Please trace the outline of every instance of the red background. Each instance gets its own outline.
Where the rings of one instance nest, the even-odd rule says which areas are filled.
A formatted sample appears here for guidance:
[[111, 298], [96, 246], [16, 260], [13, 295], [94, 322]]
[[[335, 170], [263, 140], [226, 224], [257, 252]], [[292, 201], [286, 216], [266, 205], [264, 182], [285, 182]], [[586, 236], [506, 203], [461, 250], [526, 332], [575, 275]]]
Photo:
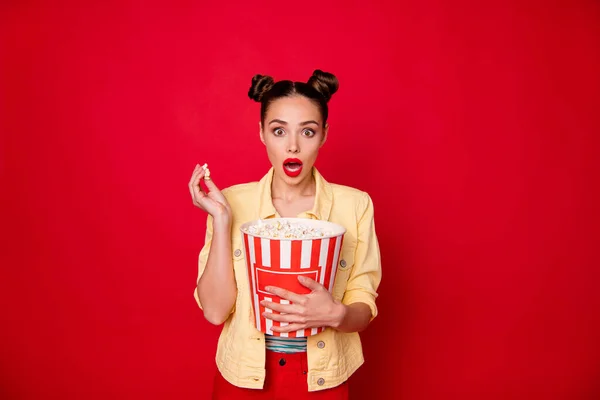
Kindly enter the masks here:
[[136, 2], [58, 5], [54, 2], [2, 1], [1, 174], [2, 239], [0, 397], [8, 399], [79, 398], [205, 399], [211, 390], [218, 328], [205, 322], [193, 299], [197, 257], [203, 241], [205, 214], [192, 206], [186, 184], [196, 163], [208, 162], [220, 187], [260, 178], [270, 166], [257, 132], [259, 107], [245, 96], [253, 73], [305, 81], [316, 67], [336, 73], [342, 85], [331, 101], [330, 136], [317, 165], [328, 180], [367, 190], [374, 198], [384, 269], [379, 316], [362, 336], [367, 362], [352, 379], [353, 399], [600, 399], [600, 332], [598, 182], [600, 63], [600, 6], [596, 1], [530, 2], [439, 1], [311, 3], [255, 2], [244, 4], [181, 2], [146, 5]]

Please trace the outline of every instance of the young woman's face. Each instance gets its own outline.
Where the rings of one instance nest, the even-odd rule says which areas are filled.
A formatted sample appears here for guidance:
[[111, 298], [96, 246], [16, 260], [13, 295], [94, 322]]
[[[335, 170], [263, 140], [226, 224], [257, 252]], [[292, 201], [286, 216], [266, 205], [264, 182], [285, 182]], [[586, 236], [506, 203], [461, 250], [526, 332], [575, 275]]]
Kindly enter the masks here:
[[271, 103], [265, 116], [264, 126], [261, 122], [261, 129], [260, 136], [267, 149], [268, 157], [274, 168], [274, 172], [290, 184], [294, 184], [300, 182], [309, 175], [316, 160], [320, 147], [324, 144], [327, 134], [328, 127], [323, 125], [321, 114], [317, 106], [304, 96], [293, 96], [278, 99]]

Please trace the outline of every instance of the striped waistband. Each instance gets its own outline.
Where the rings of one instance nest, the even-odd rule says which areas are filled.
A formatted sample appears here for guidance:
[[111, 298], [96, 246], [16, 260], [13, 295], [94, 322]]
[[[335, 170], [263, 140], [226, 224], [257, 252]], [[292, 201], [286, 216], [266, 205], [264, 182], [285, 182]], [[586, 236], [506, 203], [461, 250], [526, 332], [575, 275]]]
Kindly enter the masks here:
[[297, 338], [293, 337], [280, 337], [266, 334], [265, 339], [266, 349], [271, 351], [288, 354], [306, 352], [307, 348], [307, 339], [304, 337]]

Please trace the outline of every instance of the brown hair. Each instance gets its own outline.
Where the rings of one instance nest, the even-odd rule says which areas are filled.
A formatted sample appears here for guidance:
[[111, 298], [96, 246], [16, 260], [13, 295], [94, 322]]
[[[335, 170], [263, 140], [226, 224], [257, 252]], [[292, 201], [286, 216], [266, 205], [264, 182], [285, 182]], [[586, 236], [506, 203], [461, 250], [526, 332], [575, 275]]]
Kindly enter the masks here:
[[284, 80], [276, 82], [271, 76], [255, 75], [252, 79], [252, 84], [247, 95], [253, 100], [261, 103], [261, 121], [264, 121], [265, 116], [269, 106], [273, 101], [283, 97], [287, 97], [295, 95], [301, 95], [313, 101], [319, 108], [323, 121], [323, 126], [327, 122], [328, 114], [328, 103], [334, 93], [338, 90], [339, 84], [338, 80], [333, 74], [319, 70], [315, 70], [307, 82], [295, 82], [288, 80]]

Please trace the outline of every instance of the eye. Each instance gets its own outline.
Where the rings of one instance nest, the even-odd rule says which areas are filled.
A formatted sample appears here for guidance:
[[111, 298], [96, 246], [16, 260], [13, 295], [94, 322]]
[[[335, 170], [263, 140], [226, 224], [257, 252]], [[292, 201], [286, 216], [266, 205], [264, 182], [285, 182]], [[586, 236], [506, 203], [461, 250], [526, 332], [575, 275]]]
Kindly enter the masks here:
[[306, 129], [303, 131], [303, 135], [307, 136], [308, 137], [312, 137], [317, 133], [311, 129]]
[[273, 134], [276, 136], [281, 136], [285, 133], [283, 129], [281, 128], [277, 128], [273, 130]]

